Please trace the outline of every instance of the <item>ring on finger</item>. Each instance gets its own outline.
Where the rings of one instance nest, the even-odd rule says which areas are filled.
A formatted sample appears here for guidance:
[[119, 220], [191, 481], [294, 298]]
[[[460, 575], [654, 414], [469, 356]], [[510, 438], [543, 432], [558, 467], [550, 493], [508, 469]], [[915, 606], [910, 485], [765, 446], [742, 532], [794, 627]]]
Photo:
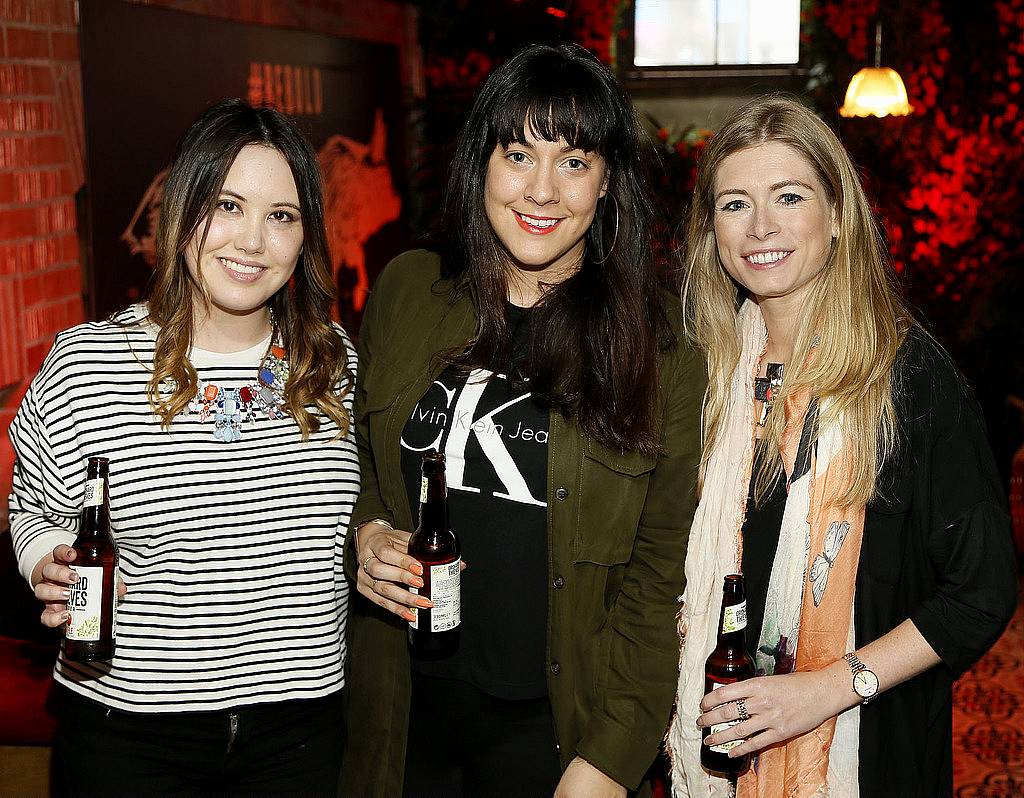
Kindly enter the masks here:
[[367, 573], [368, 564], [372, 559], [376, 559], [376, 555], [372, 552], [363, 560], [362, 565], [363, 573]]
[[750, 714], [745, 705], [745, 700], [741, 698], [735, 701], [738, 713], [738, 719], [742, 722], [750, 719]]

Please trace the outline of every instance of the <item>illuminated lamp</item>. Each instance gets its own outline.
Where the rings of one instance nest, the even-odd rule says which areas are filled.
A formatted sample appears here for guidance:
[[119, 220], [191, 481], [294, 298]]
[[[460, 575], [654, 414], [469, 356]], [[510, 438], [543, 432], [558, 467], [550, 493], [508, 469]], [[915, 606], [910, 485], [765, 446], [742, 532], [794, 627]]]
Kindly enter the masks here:
[[902, 78], [896, 70], [880, 66], [881, 56], [881, 22], [876, 24], [875, 66], [862, 68], [852, 78], [846, 92], [844, 104], [839, 110], [843, 117], [866, 117], [872, 115], [878, 117], [910, 115], [914, 108], [909, 104], [906, 90]]

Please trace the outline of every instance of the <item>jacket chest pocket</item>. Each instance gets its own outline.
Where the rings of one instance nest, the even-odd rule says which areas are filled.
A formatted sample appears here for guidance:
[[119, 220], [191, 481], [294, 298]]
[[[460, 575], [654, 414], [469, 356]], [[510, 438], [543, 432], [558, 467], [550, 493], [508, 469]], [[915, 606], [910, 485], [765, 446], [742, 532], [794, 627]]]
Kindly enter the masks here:
[[402, 393], [405, 386], [397, 377], [400, 371], [379, 367], [370, 369], [365, 377], [360, 391], [361, 397], [358, 409], [358, 421], [365, 423], [368, 427], [370, 444], [375, 453], [385, 451], [387, 446], [386, 429], [389, 412]]
[[584, 453], [580, 483], [580, 506], [575, 561], [609, 566], [629, 562], [645, 503], [650, 477], [656, 462], [656, 457], [632, 452], [615, 452], [586, 438], [584, 445]]

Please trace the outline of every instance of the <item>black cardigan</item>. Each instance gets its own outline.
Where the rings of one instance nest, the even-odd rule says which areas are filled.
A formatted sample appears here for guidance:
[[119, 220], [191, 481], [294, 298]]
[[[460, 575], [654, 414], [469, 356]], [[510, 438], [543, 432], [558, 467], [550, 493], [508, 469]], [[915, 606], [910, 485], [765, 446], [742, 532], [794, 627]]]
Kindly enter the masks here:
[[[868, 644], [910, 618], [943, 663], [886, 692], [861, 708], [859, 780], [861, 798], [888, 796], [931, 798], [952, 795], [952, 683], [996, 641], [1015, 610], [1017, 589], [1014, 554], [1003, 492], [975, 398], [949, 357], [933, 339], [916, 327], [906, 338], [894, 370], [894, 394], [898, 427], [898, 451], [884, 463], [877, 484], [877, 498], [868, 505], [856, 586], [854, 618], [857, 648]], [[747, 525], [753, 525], [750, 555], [768, 559], [751, 567], [751, 628], [756, 632], [760, 627], [768, 576], [778, 539], [782, 504], [770, 502], [748, 515]]]

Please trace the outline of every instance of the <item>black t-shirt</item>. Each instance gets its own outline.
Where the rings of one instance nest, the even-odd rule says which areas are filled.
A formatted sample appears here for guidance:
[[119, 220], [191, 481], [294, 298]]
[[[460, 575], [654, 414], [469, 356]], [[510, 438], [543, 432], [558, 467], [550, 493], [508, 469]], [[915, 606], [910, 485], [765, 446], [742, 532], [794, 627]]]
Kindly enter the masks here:
[[[438, 377], [417, 404], [403, 430], [401, 441], [402, 469], [413, 517], [418, 518], [421, 454], [434, 448], [445, 454], [450, 524], [460, 541], [467, 568], [461, 576], [461, 630], [458, 650], [449, 658], [428, 661], [414, 660], [413, 667], [423, 674], [466, 680], [489, 694], [508, 699], [538, 698], [547, 694], [545, 663], [547, 616], [547, 478], [549, 414], [531, 398], [529, 387], [515, 384], [509, 375], [478, 369], [468, 374], [451, 366]], [[508, 311], [514, 351], [522, 352], [528, 337], [530, 310], [509, 306]]]
[[747, 595], [747, 610], [746, 647], [751, 658], [756, 660], [756, 652], [762, 629], [769, 584], [780, 535], [787, 494], [785, 478], [780, 474], [759, 506], [755, 501], [754, 494], [758, 463], [763, 455], [763, 447], [769, 444], [758, 441], [755, 451], [755, 464], [752, 472], [748, 494], [746, 515], [743, 527], [742, 567]]

